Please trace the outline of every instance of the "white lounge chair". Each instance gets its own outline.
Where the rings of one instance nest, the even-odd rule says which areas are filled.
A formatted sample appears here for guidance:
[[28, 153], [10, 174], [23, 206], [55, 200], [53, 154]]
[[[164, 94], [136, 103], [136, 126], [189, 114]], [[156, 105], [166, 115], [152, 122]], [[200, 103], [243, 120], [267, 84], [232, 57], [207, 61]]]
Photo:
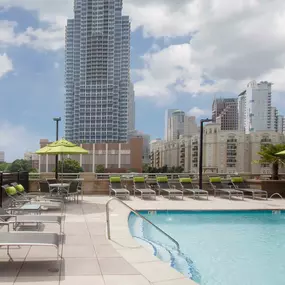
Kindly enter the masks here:
[[[62, 233], [62, 225], [63, 217], [61, 216], [38, 215], [14, 215], [13, 212], [13, 208], [8, 209], [8, 211], [7, 211], [0, 207], [0, 222], [8, 223], [13, 225], [13, 229], [16, 230], [20, 225], [25, 224], [37, 224], [38, 228], [41, 223], [57, 223], [60, 227], [60, 233]], [[19, 210], [18, 208], [17, 211]]]
[[168, 182], [168, 177], [166, 176], [158, 176], [156, 177], [157, 185], [159, 190], [159, 194], [161, 194], [161, 192], [165, 192], [169, 195], [166, 196], [170, 199], [173, 198], [181, 197], [182, 201], [183, 199], [183, 191], [175, 189], [173, 186], [172, 188]]
[[145, 178], [143, 177], [133, 177], [133, 181], [134, 197], [136, 194], [136, 192], [138, 192], [140, 193], [141, 199], [148, 198], [156, 200], [156, 193], [154, 190], [147, 186], [147, 185], [145, 182]]
[[267, 191], [258, 189], [253, 189], [246, 183], [242, 177], [232, 177], [231, 179], [232, 185], [233, 183], [234, 188], [240, 190], [244, 192], [244, 194], [248, 194], [247, 197], [252, 197], [250, 198], [255, 199], [257, 198], [261, 199], [263, 198], [267, 200], [268, 199], [268, 195]]
[[126, 187], [123, 187], [121, 183], [121, 178], [117, 176], [115, 177], [110, 177], [109, 180], [109, 194], [111, 197], [112, 193], [113, 193], [115, 197], [120, 198], [130, 199], [130, 193], [128, 189], [127, 191]]
[[185, 195], [187, 192], [191, 194], [193, 195], [191, 197], [195, 199], [202, 197], [206, 197], [207, 201], [208, 199], [208, 191], [202, 189], [196, 188], [194, 186], [192, 182], [192, 178], [179, 178], [179, 182], [177, 184], [178, 188], [177, 186], [176, 188], [183, 191]]
[[209, 181], [211, 186], [214, 191], [214, 195], [215, 197], [217, 193], [221, 194], [218, 196], [222, 197], [226, 197], [230, 199], [231, 199], [234, 197], [244, 200], [244, 195], [243, 191], [242, 191], [232, 188], [224, 183], [222, 183], [222, 181], [220, 177], [209, 177]]
[[[9, 251], [9, 247], [14, 246], [22, 247], [23, 246], [52, 246], [57, 248], [57, 260], [60, 256], [61, 258], [59, 251], [60, 240], [60, 236], [58, 234], [54, 233], [37, 233], [17, 232], [1, 232], [0, 235], [0, 247], [7, 247], [7, 254], [11, 260], [13, 260], [11, 256]], [[0, 222], [0, 225], [4, 223]]]

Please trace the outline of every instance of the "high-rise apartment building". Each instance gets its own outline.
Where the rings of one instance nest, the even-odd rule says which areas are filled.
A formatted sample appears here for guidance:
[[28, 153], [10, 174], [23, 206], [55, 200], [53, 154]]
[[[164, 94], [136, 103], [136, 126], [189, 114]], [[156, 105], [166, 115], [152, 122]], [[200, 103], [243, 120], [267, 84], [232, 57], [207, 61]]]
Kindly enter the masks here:
[[251, 132], [260, 131], [272, 130], [271, 117], [272, 119], [271, 98], [271, 83], [265, 81], [258, 83], [255, 81], [251, 81], [247, 86], [246, 90], [242, 92], [239, 96], [238, 100], [239, 112], [239, 120], [238, 118], [239, 126], [239, 130], [244, 131], [247, 135]]
[[68, 140], [87, 143], [110, 142], [122, 142], [127, 141], [130, 114], [128, 110], [130, 97], [129, 93], [132, 88], [130, 82], [130, 22], [128, 16], [122, 16], [122, 0], [74, 0], [74, 19], [67, 20], [66, 35], [66, 66], [65, 75], [66, 97], [66, 116], [65, 135]]
[[219, 123], [221, 125], [221, 129], [224, 130], [238, 130], [238, 100], [235, 98], [217, 98], [219, 99], [214, 99], [212, 106], [212, 118], [213, 122]]
[[128, 133], [135, 130], [135, 96], [134, 87], [132, 83], [131, 82], [129, 89], [128, 109]]

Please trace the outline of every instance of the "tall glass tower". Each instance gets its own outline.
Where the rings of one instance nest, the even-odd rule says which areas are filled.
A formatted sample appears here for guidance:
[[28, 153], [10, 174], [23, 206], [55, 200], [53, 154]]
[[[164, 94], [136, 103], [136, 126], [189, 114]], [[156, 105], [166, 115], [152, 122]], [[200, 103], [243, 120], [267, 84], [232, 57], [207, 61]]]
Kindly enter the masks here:
[[93, 143], [100, 142], [122, 142], [127, 140], [128, 133], [130, 112], [128, 107], [133, 97], [130, 93], [132, 88], [130, 81], [130, 22], [128, 16], [122, 16], [122, 0], [74, 0], [74, 19], [67, 20], [66, 33], [66, 57], [65, 84], [66, 90], [65, 113], [66, 117], [65, 130], [65, 137], [69, 140], [77, 142]]

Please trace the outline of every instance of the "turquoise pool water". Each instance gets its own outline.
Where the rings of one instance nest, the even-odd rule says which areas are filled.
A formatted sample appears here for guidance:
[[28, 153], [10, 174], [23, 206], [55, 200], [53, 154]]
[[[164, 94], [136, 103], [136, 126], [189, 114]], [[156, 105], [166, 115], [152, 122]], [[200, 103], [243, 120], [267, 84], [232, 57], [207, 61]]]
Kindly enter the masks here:
[[143, 211], [139, 212], [177, 240], [180, 245], [182, 253], [177, 252], [175, 245], [153, 227], [141, 219], [132, 214], [129, 218], [129, 225], [131, 233], [138, 242], [151, 249], [156, 256], [165, 261], [182, 273], [202, 285], [285, 285], [285, 212], [281, 211], [163, 211], [151, 212]]

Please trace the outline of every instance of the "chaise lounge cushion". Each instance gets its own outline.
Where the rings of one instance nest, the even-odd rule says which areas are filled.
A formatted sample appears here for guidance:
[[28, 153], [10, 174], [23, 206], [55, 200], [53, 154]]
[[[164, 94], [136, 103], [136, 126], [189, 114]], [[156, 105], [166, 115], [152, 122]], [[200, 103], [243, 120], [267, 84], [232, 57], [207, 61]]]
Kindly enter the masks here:
[[10, 186], [5, 189], [7, 194], [11, 196], [16, 195], [17, 194], [17, 190], [14, 188], [16, 187]]
[[20, 192], [24, 192], [25, 191], [24, 187], [20, 184], [19, 184], [15, 186], [14, 186], [17, 191]]

